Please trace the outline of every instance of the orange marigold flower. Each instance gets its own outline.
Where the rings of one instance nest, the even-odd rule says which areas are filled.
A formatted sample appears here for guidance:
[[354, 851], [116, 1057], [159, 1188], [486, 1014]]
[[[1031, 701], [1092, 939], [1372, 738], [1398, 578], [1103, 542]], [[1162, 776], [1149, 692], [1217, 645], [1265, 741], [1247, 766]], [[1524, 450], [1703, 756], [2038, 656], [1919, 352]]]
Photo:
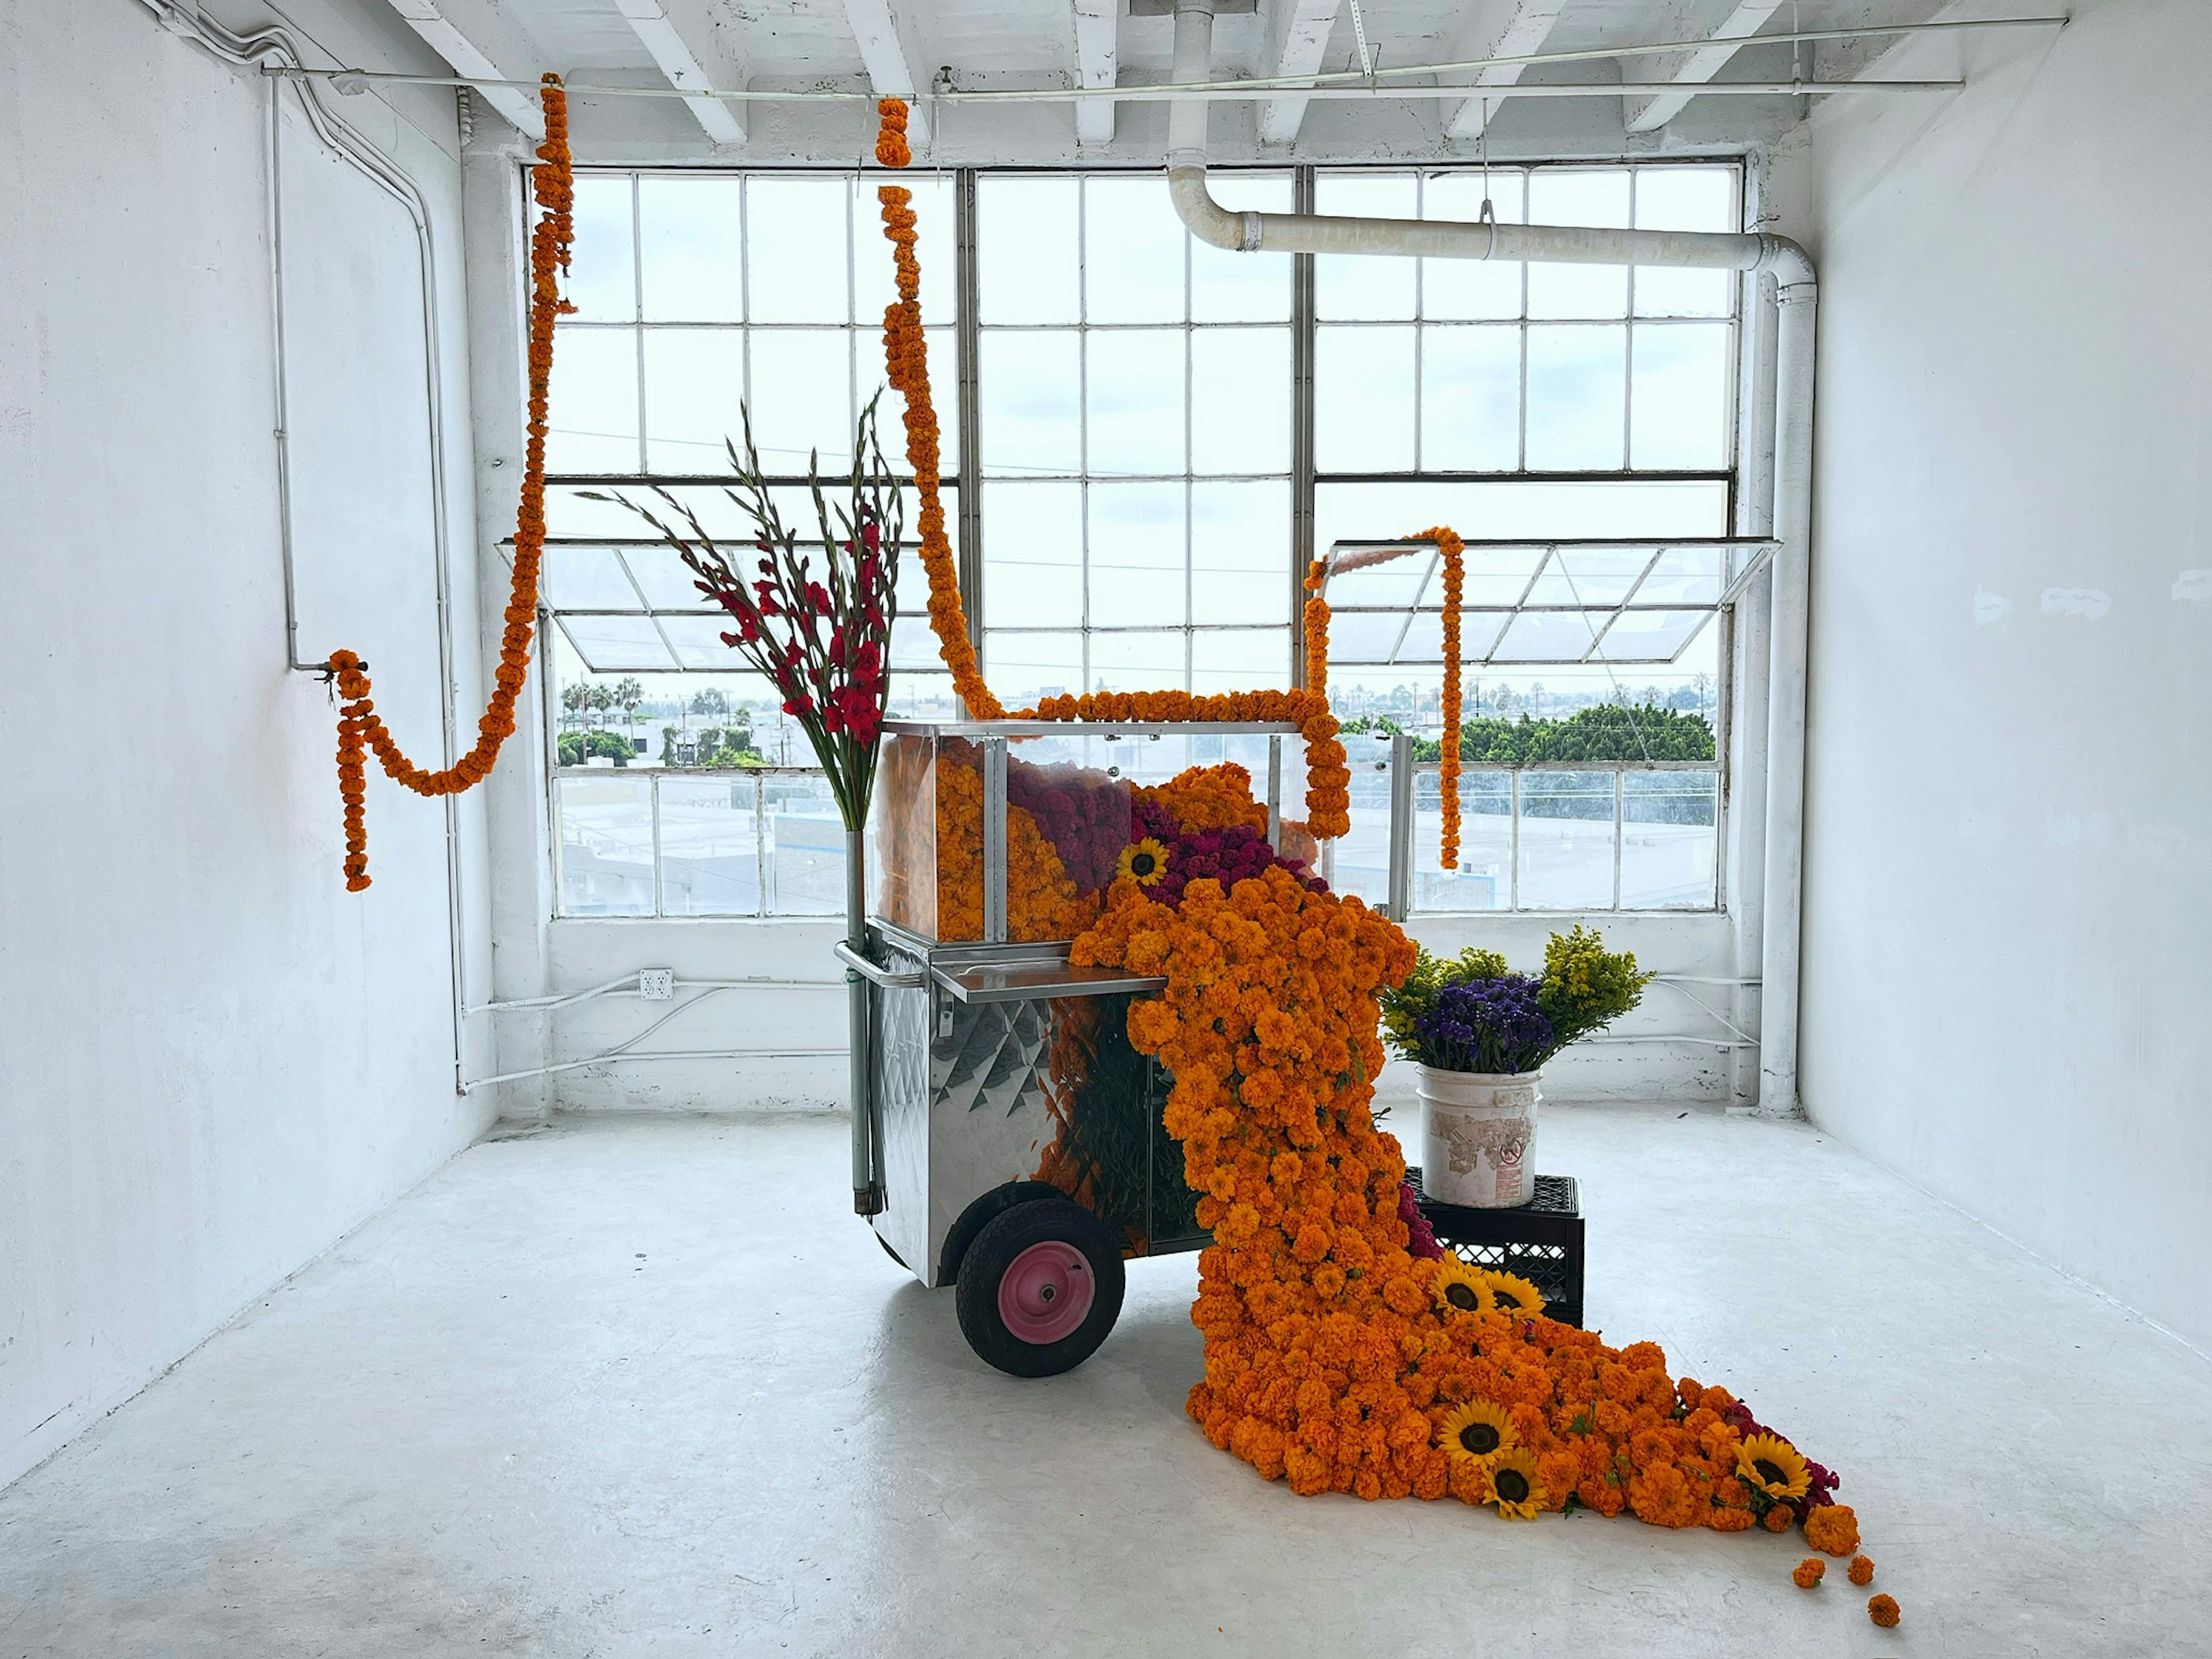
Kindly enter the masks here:
[[1812, 1589], [1820, 1583], [1825, 1574], [1826, 1563], [1817, 1557], [1804, 1558], [1792, 1572], [1793, 1582], [1801, 1589]]
[[1805, 1519], [1804, 1528], [1808, 1544], [1832, 1556], [1845, 1556], [1856, 1552], [1861, 1540], [1854, 1510], [1849, 1505], [1828, 1504], [1814, 1508]]
[[1847, 1568], [1847, 1577], [1852, 1584], [1862, 1587], [1871, 1582], [1874, 1576], [1875, 1564], [1869, 1558], [1861, 1554], [1853, 1556]]
[[1779, 1534], [1786, 1530], [1792, 1523], [1795, 1517], [1790, 1507], [1784, 1504], [1777, 1504], [1766, 1510], [1761, 1523], [1769, 1533]]
[[1868, 1605], [1869, 1615], [1873, 1623], [1883, 1628], [1893, 1628], [1900, 1622], [1901, 1612], [1898, 1602], [1887, 1594], [1877, 1594], [1869, 1599]]

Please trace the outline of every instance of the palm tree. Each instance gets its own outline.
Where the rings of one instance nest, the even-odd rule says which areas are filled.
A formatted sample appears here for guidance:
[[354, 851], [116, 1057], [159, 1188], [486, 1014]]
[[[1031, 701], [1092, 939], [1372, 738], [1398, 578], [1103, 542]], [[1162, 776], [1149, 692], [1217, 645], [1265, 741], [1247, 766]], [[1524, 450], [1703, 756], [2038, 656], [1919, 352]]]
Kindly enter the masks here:
[[595, 683], [590, 686], [587, 696], [588, 706], [592, 712], [604, 716], [615, 706], [615, 697], [613, 692], [603, 684]]
[[634, 745], [634, 728], [637, 709], [644, 699], [643, 686], [635, 677], [626, 677], [618, 682], [612, 693], [613, 702], [622, 709], [625, 727], [625, 735], [630, 737]]
[[562, 689], [561, 698], [564, 726], [582, 722], [588, 701], [588, 689], [583, 682], [572, 682]]

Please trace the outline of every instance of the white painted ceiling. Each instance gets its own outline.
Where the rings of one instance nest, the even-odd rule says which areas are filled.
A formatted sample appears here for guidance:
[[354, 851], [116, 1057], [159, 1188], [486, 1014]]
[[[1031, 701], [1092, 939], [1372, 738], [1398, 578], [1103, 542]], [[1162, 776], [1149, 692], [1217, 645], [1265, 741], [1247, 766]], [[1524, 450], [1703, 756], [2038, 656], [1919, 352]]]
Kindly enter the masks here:
[[[587, 98], [583, 86], [665, 86], [687, 62], [718, 89], [883, 91], [927, 87], [942, 70], [962, 89], [1155, 84], [1169, 78], [1172, 19], [1132, 13], [1132, 0], [386, 0], [451, 62], [458, 37], [505, 75], [525, 81], [553, 69], [580, 83], [576, 121], [580, 154], [622, 160], [851, 156], [869, 120], [864, 106], [750, 103], [736, 106], [744, 138], [718, 137], [679, 100]], [[1861, 75], [1889, 43], [1878, 40], [1654, 53], [1488, 73], [1492, 143], [1500, 154], [1589, 155], [1757, 148], [1803, 118], [1803, 99], [1694, 96], [1695, 87], [1714, 81], [1789, 81], [1793, 67], [1812, 80]], [[1373, 60], [1384, 66], [1921, 20], [1937, 9], [1936, 0], [1358, 0]], [[1317, 101], [1263, 123], [1258, 104], [1217, 105], [1213, 125], [1223, 160], [1280, 155], [1346, 159], [1471, 149], [1480, 122], [1454, 121], [1456, 101], [1434, 99]], [[1157, 161], [1165, 124], [1161, 106], [1117, 103], [1110, 128], [1097, 115], [1080, 147], [1071, 104], [945, 110], [939, 160], [1061, 162], [1086, 149], [1103, 159]], [[1358, 68], [1352, 0], [1252, 0], [1254, 9], [1219, 15], [1213, 72], [1218, 78]], [[1652, 111], [1645, 99], [1511, 99], [1509, 87], [1521, 75], [1532, 81], [1677, 82], [1686, 90]], [[1098, 20], [1079, 31], [1079, 12]]]

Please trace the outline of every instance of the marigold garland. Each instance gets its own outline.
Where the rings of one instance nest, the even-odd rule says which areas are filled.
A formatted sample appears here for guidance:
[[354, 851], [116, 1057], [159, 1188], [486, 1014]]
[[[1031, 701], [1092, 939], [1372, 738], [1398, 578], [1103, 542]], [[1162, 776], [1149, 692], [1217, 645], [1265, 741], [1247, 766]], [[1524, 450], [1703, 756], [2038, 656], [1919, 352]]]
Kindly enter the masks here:
[[1304, 605], [1303, 619], [1305, 649], [1305, 690], [1326, 695], [1328, 635], [1331, 612], [1322, 592], [1327, 568], [1323, 560], [1312, 561], [1303, 585], [1310, 595]]
[[1442, 552], [1443, 569], [1442, 611], [1443, 675], [1442, 694], [1443, 736], [1439, 778], [1442, 817], [1440, 865], [1443, 870], [1457, 869], [1462, 824], [1460, 797], [1462, 704], [1461, 637], [1464, 542], [1449, 526], [1435, 526], [1419, 532], [1413, 539], [1434, 542]]
[[514, 549], [513, 580], [494, 692], [481, 720], [477, 743], [451, 767], [434, 773], [413, 764], [374, 710], [366, 665], [357, 653], [343, 648], [331, 653], [326, 665], [341, 697], [337, 758], [348, 849], [343, 866], [348, 891], [360, 891], [372, 884], [366, 858], [364, 747], [374, 749], [386, 773], [402, 786], [426, 797], [460, 793], [489, 775], [504, 740], [516, 730], [513, 710], [527, 677], [545, 527], [544, 504], [546, 441], [555, 319], [574, 308], [560, 298], [556, 273], [568, 270], [573, 235], [573, 169], [564, 90], [557, 75], [543, 76], [540, 95], [547, 136], [535, 153], [543, 165], [533, 170], [532, 193], [541, 210], [531, 244], [532, 292], [528, 334], [527, 442]]
[[1204, 723], [1285, 723], [1298, 725], [1308, 744], [1307, 828], [1320, 840], [1338, 837], [1349, 831], [1349, 771], [1346, 751], [1338, 738], [1339, 726], [1323, 695], [1308, 689], [1201, 695], [1182, 691], [1095, 693], [1048, 696], [1018, 717], [1060, 721]]
[[[1820, 1472], [1759, 1425], [1728, 1390], [1671, 1375], [1656, 1344], [1609, 1346], [1595, 1334], [1500, 1304], [1508, 1276], [1410, 1255], [1400, 1146], [1374, 1124], [1370, 1102], [1382, 1060], [1376, 995], [1411, 970], [1413, 949], [1401, 931], [1355, 897], [1309, 888], [1280, 867], [1233, 884], [1193, 878], [1173, 908], [1131, 878], [1114, 883], [1097, 924], [1073, 942], [1071, 960], [1165, 978], [1166, 990], [1132, 1003], [1126, 1024], [1130, 1044], [1173, 1076], [1163, 1124], [1181, 1146], [1199, 1226], [1211, 1230], [1191, 1319], [1205, 1335], [1205, 1370], [1186, 1404], [1211, 1441], [1297, 1492], [1461, 1498], [1516, 1517], [1580, 1507], [1672, 1528], [1786, 1530], [1808, 1505], [1808, 1540], [1820, 1549], [1857, 1528], [1850, 1510], [1826, 1503]], [[1740, 1477], [1741, 1447], [1753, 1437], [1766, 1464], [1792, 1464], [1780, 1497]]]
[[[894, 247], [897, 300], [884, 312], [884, 342], [888, 379], [904, 400], [908, 460], [914, 471], [921, 506], [917, 522], [921, 557], [930, 583], [929, 617], [956, 691], [974, 720], [1000, 720], [1006, 711], [982, 679], [965, 617], [940, 494], [940, 428], [931, 397], [921, 309], [916, 219], [910, 191], [884, 185], [878, 191], [884, 234]], [[888, 168], [904, 168], [912, 158], [905, 136], [908, 109], [903, 100], [880, 100], [876, 160]]]

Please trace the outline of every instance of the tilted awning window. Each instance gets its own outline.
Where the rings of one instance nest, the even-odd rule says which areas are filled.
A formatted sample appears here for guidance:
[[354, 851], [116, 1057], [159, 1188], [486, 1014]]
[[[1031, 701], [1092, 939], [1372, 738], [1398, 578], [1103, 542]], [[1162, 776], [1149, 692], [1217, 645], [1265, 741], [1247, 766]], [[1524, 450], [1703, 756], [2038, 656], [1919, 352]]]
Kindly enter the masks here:
[[[1462, 663], [1495, 665], [1662, 665], [1675, 661], [1714, 617], [1730, 606], [1767, 563], [1779, 544], [1762, 538], [1705, 539], [1465, 542], [1460, 654]], [[1442, 666], [1443, 573], [1441, 553], [1431, 541], [1337, 541], [1323, 561], [1322, 595], [1331, 610], [1329, 661], [1345, 666]]]

